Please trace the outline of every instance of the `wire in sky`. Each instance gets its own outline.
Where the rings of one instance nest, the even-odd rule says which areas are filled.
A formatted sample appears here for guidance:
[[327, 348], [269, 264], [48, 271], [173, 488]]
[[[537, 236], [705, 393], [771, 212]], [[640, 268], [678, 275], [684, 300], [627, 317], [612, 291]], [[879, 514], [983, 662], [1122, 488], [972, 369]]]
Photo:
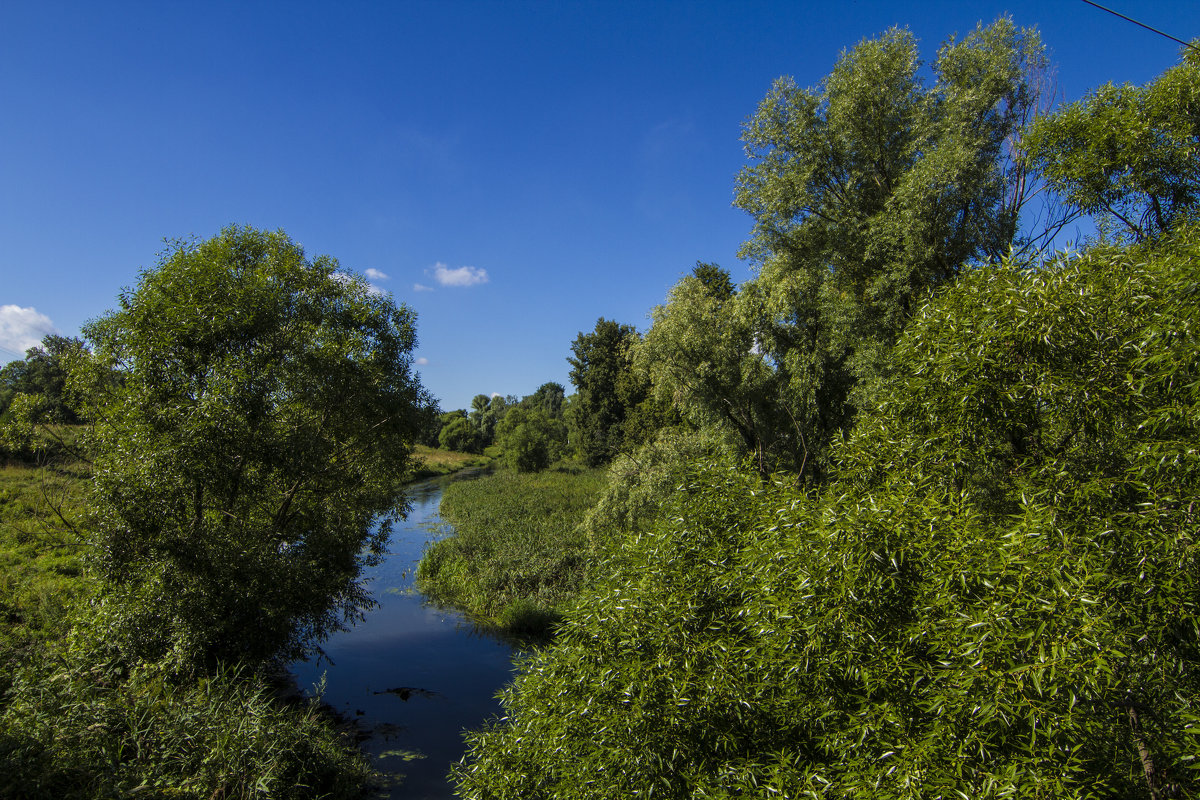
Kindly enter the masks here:
[[1090, 0], [1081, 0], [1087, 4], [1116, 16], [1155, 33], [1172, 40], [1184, 46], [1200, 52], [1200, 47], [1197, 46], [1134, 19]]

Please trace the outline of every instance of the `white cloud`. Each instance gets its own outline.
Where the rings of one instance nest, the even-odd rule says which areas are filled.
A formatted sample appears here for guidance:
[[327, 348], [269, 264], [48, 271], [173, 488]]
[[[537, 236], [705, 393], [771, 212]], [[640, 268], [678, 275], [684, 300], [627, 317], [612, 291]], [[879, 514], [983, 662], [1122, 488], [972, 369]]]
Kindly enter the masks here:
[[39, 344], [45, 336], [59, 333], [50, 318], [36, 311], [33, 307], [25, 308], [15, 305], [2, 305], [0, 309], [0, 349], [7, 351], [6, 355], [14, 355], [22, 358], [26, 350]]
[[467, 287], [488, 282], [489, 280], [486, 270], [470, 266], [465, 266], [452, 269], [445, 264], [438, 262], [434, 268], [434, 276], [441, 286], [460, 287]]
[[413, 290], [417, 292], [434, 291], [433, 287], [427, 286], [416, 282], [413, 286]]
[[428, 365], [429, 363], [428, 359], [424, 357], [419, 357], [415, 360], [415, 364], [421, 366]]
[[365, 274], [367, 278], [373, 281], [379, 281], [388, 280], [389, 276], [382, 271], [372, 268], [365, 269]]

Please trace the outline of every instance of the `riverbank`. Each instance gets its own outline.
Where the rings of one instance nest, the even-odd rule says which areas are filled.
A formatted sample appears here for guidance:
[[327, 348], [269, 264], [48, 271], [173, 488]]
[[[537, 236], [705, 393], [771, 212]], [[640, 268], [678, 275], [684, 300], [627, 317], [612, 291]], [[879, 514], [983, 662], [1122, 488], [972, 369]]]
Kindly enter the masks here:
[[126, 796], [153, 786], [152, 795], [188, 798], [271, 796], [276, 797], [359, 797], [377, 778], [350, 734], [315, 703], [281, 699], [268, 677], [239, 664], [224, 665], [210, 675], [175, 674], [168, 664], [123, 665], [91, 627], [92, 609], [83, 602], [94, 591], [94, 581], [85, 567], [87, 549], [77, 529], [89, 512], [86, 489], [91, 474], [86, 462], [62, 457], [46, 465], [12, 459], [0, 467], [0, 797], [58, 800]]
[[483, 467], [491, 463], [493, 459], [489, 456], [437, 449], [422, 445], [416, 445], [414, 452], [414, 460], [418, 463], [408, 482], [413, 483], [455, 473], [464, 469]]

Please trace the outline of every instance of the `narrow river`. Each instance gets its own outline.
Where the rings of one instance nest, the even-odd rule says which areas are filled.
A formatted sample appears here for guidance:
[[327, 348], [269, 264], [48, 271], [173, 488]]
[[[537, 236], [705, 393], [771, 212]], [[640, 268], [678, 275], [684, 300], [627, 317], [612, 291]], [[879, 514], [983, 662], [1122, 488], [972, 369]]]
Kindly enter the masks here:
[[[292, 671], [301, 689], [309, 690], [325, 675], [324, 701], [348, 717], [354, 717], [373, 734], [363, 745], [381, 771], [404, 774], [403, 781], [393, 788], [390, 797], [420, 800], [455, 796], [445, 774], [463, 752], [462, 730], [477, 727], [501, 710], [493, 696], [512, 675], [512, 647], [481, 632], [458, 613], [429, 605], [423, 596], [411, 592], [414, 573], [426, 542], [438, 534], [431, 528], [439, 522], [437, 512], [444, 486], [457, 475], [416, 484], [408, 488], [412, 509], [407, 519], [394, 528], [387, 558], [369, 572], [371, 591], [380, 604], [351, 630], [335, 635], [323, 646], [332, 664], [323, 659], [293, 664]], [[406, 750], [422, 757], [412, 760], [385, 753]]]

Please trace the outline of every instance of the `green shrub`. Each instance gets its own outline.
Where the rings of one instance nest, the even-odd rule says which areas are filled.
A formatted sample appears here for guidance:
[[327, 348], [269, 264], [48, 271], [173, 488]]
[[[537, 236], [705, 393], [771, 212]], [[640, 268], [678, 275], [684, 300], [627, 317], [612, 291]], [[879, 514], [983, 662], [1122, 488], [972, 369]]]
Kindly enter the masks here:
[[581, 528], [596, 551], [608, 549], [612, 541], [631, 533], [645, 530], [655, 522], [692, 466], [701, 461], [721, 460], [732, 465], [737, 446], [721, 433], [711, 429], [695, 431], [667, 428], [632, 454], [619, 455], [609, 467], [605, 487], [595, 506], [589, 510]]

